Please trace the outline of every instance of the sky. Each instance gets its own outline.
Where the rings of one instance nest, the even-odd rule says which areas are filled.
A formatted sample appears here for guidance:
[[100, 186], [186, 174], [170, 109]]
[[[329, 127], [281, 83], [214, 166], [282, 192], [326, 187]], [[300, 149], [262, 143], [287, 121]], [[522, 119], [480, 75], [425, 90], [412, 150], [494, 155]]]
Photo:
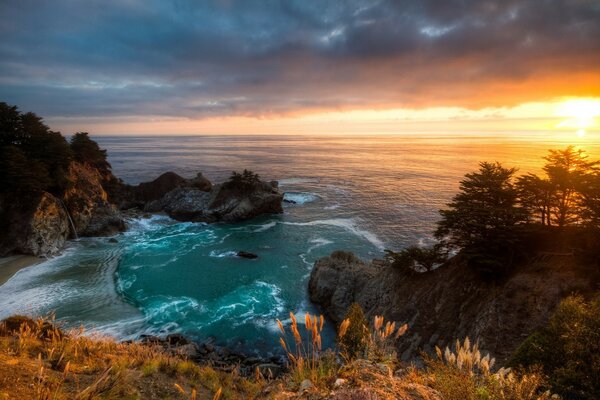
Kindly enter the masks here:
[[576, 132], [582, 134], [600, 130], [600, 0], [442, 0], [374, 1], [280, 0], [163, 1], [153, 0], [7, 0], [0, 3], [0, 100], [38, 114], [54, 129], [67, 134], [84, 130], [96, 135], [193, 134], [347, 134], [443, 132]]

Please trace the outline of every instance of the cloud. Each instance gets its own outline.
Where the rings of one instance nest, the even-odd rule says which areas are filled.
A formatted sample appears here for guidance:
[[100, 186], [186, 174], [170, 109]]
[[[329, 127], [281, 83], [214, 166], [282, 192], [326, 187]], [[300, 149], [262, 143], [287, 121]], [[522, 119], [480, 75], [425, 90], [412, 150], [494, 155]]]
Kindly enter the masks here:
[[236, 115], [265, 117], [316, 110], [338, 110], [364, 108], [455, 106], [474, 108], [509, 105], [567, 95], [600, 95], [600, 4], [592, 0], [500, 1], [470, 0], [357, 1], [329, 2], [314, 0], [269, 1], [265, 0], [191, 1], [98, 0], [94, 1], [56, 0], [50, 2], [22, 0], [0, 3], [0, 98], [48, 117], [111, 117], [157, 115], [195, 119], [208, 117]]

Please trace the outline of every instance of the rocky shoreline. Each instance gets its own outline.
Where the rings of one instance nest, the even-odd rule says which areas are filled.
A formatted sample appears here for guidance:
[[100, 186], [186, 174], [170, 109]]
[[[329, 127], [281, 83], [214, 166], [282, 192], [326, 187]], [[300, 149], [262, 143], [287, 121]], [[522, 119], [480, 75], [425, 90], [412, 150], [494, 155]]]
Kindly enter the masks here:
[[398, 356], [405, 361], [418, 361], [422, 351], [432, 354], [437, 347], [452, 346], [455, 340], [468, 337], [490, 352], [500, 365], [507, 361], [522, 341], [534, 331], [545, 325], [560, 301], [571, 293], [592, 294], [596, 289], [593, 268], [573, 256], [551, 255], [524, 261], [513, 275], [501, 282], [486, 282], [466, 264], [459, 254], [438, 269], [428, 273], [403, 274], [381, 259], [365, 262], [351, 252], [337, 251], [315, 262], [308, 286], [310, 300], [320, 306], [328, 317], [337, 325], [344, 319], [348, 307], [355, 302], [362, 307], [368, 320], [380, 315], [399, 324], [408, 323], [408, 332], [398, 344]]
[[221, 222], [233, 223], [268, 213], [282, 213], [283, 194], [278, 191], [277, 182], [254, 181], [226, 182], [214, 185], [199, 172], [193, 179], [186, 179], [172, 172], [164, 173], [155, 180], [134, 186], [125, 184], [110, 174], [105, 177], [95, 168], [87, 164], [72, 161], [65, 178], [69, 181], [68, 189], [59, 197], [47, 192], [29, 194], [23, 198], [19, 193], [10, 193], [0, 196], [0, 213], [5, 221], [7, 234], [0, 239], [0, 256], [17, 255], [30, 255], [40, 257], [49, 257], [59, 254], [69, 239], [80, 237], [111, 236], [127, 229], [127, 220], [134, 216], [151, 213], [165, 213], [176, 220], [208, 223]]

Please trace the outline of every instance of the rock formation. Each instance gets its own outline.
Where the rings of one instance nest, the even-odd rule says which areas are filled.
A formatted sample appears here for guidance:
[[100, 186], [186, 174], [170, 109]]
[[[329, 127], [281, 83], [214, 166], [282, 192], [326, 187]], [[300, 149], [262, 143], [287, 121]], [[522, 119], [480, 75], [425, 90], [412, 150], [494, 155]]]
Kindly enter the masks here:
[[172, 218], [182, 221], [207, 222], [234, 222], [243, 220], [267, 213], [283, 213], [282, 207], [283, 195], [279, 193], [276, 187], [270, 183], [260, 181], [255, 184], [249, 185], [233, 185], [228, 183], [215, 185], [207, 192], [190, 185], [181, 186], [169, 192], [162, 198], [146, 205], [145, 210], [151, 212], [165, 211]]
[[1, 200], [0, 213], [2, 217], [2, 231], [0, 237], [0, 255], [16, 253], [40, 256], [48, 256], [56, 254], [62, 249], [70, 232], [68, 216], [60, 200], [46, 192], [34, 195], [6, 196]]
[[112, 235], [125, 229], [125, 225], [116, 207], [108, 202], [108, 196], [102, 185], [103, 179], [97, 170], [87, 165], [76, 162], [72, 162], [69, 167], [67, 178], [70, 182], [69, 188], [65, 192], [63, 196], [64, 203], [72, 219], [76, 232], [72, 232], [72, 236], [105, 236]]
[[309, 293], [312, 301], [319, 304], [330, 318], [337, 324], [341, 322], [350, 304], [356, 302], [361, 305], [370, 320], [376, 315], [383, 315], [386, 319], [409, 324], [409, 331], [399, 344], [399, 354], [405, 361], [417, 357], [420, 348], [430, 352], [437, 346], [443, 347], [458, 339], [469, 337], [473, 340], [479, 340], [482, 349], [488, 351], [501, 362], [505, 361], [526, 336], [545, 323], [560, 300], [574, 291], [584, 293], [592, 291], [595, 284], [590, 279], [591, 274], [572, 257], [553, 256], [526, 263], [504, 282], [494, 284], [484, 282], [457, 257], [433, 272], [410, 275], [401, 274], [382, 261], [364, 262], [351, 253], [338, 251], [317, 261], [311, 274], [309, 284]]

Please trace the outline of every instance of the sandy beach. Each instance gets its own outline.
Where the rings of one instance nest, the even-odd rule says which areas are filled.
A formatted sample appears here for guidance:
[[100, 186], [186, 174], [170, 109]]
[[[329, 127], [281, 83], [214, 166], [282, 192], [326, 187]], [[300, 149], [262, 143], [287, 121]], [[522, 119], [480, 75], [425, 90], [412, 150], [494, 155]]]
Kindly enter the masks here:
[[21, 269], [44, 261], [44, 259], [33, 256], [23, 255], [14, 255], [16, 256], [2, 257], [0, 259], [0, 285], [2, 285], [9, 279], [17, 272]]

